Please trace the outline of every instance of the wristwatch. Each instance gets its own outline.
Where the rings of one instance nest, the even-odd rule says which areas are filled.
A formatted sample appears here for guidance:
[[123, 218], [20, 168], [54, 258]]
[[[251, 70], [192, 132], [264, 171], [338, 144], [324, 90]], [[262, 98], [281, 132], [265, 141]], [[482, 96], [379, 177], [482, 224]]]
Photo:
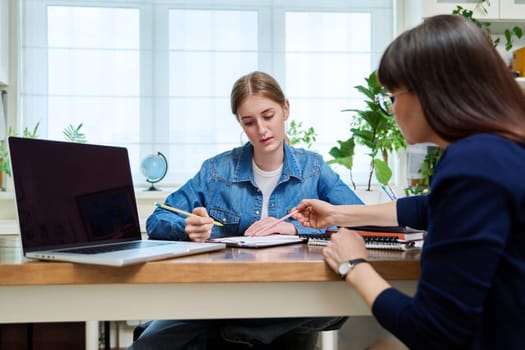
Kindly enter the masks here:
[[356, 259], [352, 259], [348, 261], [346, 261], [340, 264], [338, 268], [338, 272], [342, 279], [346, 279], [347, 274], [357, 265], [361, 263], [368, 263], [367, 259], [362, 258], [358, 258]]

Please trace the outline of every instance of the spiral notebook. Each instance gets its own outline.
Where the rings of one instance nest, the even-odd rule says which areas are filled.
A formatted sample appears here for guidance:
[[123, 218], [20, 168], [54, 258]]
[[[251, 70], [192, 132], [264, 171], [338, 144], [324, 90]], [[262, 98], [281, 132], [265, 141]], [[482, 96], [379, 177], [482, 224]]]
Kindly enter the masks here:
[[[391, 227], [377, 226], [361, 226], [357, 227], [349, 227], [349, 229], [355, 230], [365, 239], [365, 247], [369, 249], [397, 250], [404, 251], [421, 248], [423, 242], [425, 231], [413, 229], [409, 227], [403, 227], [395, 226]], [[308, 238], [307, 244], [310, 245], [325, 246], [330, 239], [330, 233], [324, 233], [322, 234], [308, 234], [302, 236]]]

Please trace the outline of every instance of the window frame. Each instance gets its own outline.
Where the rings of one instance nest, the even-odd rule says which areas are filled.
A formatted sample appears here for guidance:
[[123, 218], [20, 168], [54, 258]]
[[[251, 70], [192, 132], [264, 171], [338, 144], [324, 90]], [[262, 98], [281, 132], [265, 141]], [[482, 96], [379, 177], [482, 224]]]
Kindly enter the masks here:
[[[288, 11], [311, 12], [352, 12], [365, 11], [371, 13], [372, 33], [371, 66], [376, 67], [386, 44], [391, 41], [394, 35], [395, 15], [394, 0], [370, 0], [366, 2], [355, 0], [347, 1], [329, 0], [320, 2], [312, 0], [261, 0], [257, 1], [229, 0], [220, 2], [207, 0], [71, 0], [21, 0], [21, 7], [29, 3], [36, 6], [27, 16], [23, 16], [19, 26], [24, 28], [24, 21], [32, 21], [46, 28], [46, 6], [62, 6], [120, 8], [137, 8], [140, 12], [140, 114], [139, 159], [163, 149], [172, 142], [169, 136], [169, 129], [165, 126], [169, 119], [169, 98], [158, 98], [167, 95], [169, 88], [168, 75], [164, 72], [169, 66], [168, 55], [157, 54], [163, 52], [168, 52], [168, 9], [233, 10], [258, 11], [258, 25], [260, 30], [272, 23], [272, 31], [259, 30], [258, 47], [258, 69], [269, 72], [279, 81], [286, 93], [285, 17]], [[25, 127], [41, 122], [39, 129], [41, 137], [47, 137], [48, 131], [47, 113], [48, 109], [46, 99], [42, 99], [41, 104], [29, 111], [24, 104], [19, 103], [17, 122], [19, 132]], [[38, 69], [42, 75], [36, 84], [39, 91], [47, 91], [47, 59], [40, 59]], [[136, 186], [146, 186], [146, 182], [136, 166], [132, 166], [133, 177]], [[42, 30], [33, 38], [38, 39], [33, 43], [38, 47], [45, 47], [47, 43], [47, 32]], [[21, 81], [24, 77], [25, 56], [23, 52], [18, 52], [21, 59], [18, 75]], [[175, 186], [181, 184], [167, 177], [163, 181], [163, 186]], [[363, 99], [357, 95], [352, 97], [344, 97], [356, 101]], [[338, 169], [344, 180], [347, 173]], [[385, 22], [385, 18], [388, 23], [378, 26], [373, 23]], [[337, 143], [334, 139], [331, 143], [334, 147]], [[45, 119], [36, 119], [42, 117], [45, 112]], [[199, 169], [192, 169], [193, 174]], [[34, 113], [35, 108], [41, 112]], [[28, 93], [25, 87], [23, 93]], [[267, 55], [268, 51], [274, 54]]]

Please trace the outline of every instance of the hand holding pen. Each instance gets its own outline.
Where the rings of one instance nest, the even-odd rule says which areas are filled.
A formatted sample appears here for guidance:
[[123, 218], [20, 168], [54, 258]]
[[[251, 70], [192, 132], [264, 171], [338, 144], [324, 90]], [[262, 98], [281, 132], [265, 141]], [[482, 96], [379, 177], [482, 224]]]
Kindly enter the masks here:
[[185, 232], [188, 237], [191, 241], [198, 242], [203, 242], [209, 239], [211, 235], [213, 224], [214, 226], [212, 219], [208, 215], [206, 208], [202, 207], [198, 207], [193, 210], [194, 215], [188, 216], [185, 220]]
[[[155, 202], [155, 205], [160, 208], [164, 209], [181, 214], [189, 217], [194, 216], [200, 217], [202, 215], [196, 215], [198, 214], [188, 212], [181, 209], [176, 208], [168, 205], [157, 202]], [[215, 225], [219, 226], [223, 226], [223, 224], [217, 221], [215, 221], [211, 222]], [[206, 217], [209, 217], [206, 211]]]
[[185, 232], [188, 237], [191, 241], [199, 242], [203, 242], [207, 240], [211, 235], [213, 225], [222, 226], [222, 224], [214, 220], [210, 217], [208, 215], [206, 208], [202, 207], [195, 208], [192, 213], [190, 213], [180, 209], [156, 202], [155, 205], [158, 207], [181, 214], [187, 216], [185, 220]]
[[296, 207], [292, 209], [294, 213], [292, 217], [300, 222], [302, 226], [319, 229], [337, 225], [334, 215], [336, 206], [324, 201], [315, 199], [305, 199]]

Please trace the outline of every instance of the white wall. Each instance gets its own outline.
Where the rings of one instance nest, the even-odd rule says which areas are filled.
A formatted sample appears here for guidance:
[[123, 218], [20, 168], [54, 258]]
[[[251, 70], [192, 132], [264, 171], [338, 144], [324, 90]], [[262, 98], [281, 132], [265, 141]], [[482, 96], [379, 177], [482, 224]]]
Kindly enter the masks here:
[[9, 52], [8, 48], [9, 44], [9, 8], [10, 2], [7, 0], [2, 0], [0, 3], [0, 85], [8, 84], [9, 78]]

